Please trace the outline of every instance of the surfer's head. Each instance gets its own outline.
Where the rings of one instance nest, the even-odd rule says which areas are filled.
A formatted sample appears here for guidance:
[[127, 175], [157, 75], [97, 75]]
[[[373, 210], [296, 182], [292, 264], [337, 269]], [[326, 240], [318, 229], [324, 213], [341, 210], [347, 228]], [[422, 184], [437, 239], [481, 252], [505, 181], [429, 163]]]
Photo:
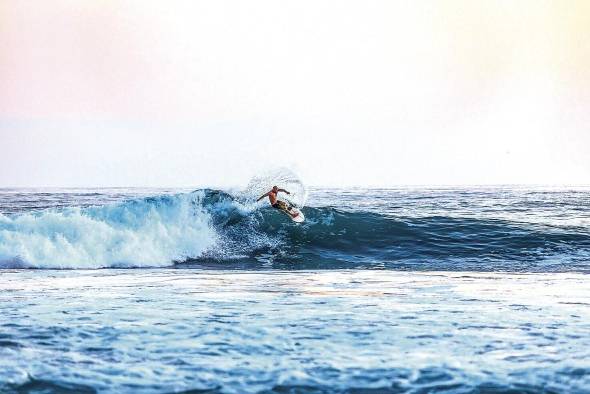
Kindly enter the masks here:
[[276, 186], [273, 186], [272, 191], [276, 193], [277, 191], [278, 193], [278, 186], [274, 185]]

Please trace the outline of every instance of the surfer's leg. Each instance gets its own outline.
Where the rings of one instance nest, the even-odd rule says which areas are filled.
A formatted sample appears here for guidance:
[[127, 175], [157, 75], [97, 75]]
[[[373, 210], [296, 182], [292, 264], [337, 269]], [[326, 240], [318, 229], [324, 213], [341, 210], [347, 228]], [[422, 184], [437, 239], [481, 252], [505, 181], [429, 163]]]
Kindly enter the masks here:
[[286, 212], [293, 218], [297, 217], [299, 214], [298, 212], [294, 211], [293, 212], [293, 207], [291, 206], [289, 206]]
[[298, 216], [299, 214], [297, 212], [293, 212], [293, 207], [290, 205], [288, 205], [285, 210], [286, 213], [290, 215], [290, 216], [294, 218]]
[[292, 212], [293, 206], [283, 201], [278, 201], [272, 206], [284, 212], [289, 215], [293, 218], [297, 217], [300, 214], [297, 212]]
[[292, 218], [299, 216], [299, 212], [293, 211], [293, 207], [294, 208], [291, 204], [287, 203], [284, 204], [287, 206], [286, 211]]

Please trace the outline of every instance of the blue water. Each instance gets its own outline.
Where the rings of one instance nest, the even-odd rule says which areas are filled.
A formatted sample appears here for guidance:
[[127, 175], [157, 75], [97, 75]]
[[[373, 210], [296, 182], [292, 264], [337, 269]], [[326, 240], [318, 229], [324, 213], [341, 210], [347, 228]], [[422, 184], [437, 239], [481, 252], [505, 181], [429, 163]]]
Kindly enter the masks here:
[[440, 392], [451, 393], [590, 392], [590, 187], [522, 187], [402, 188], [382, 190], [344, 189], [295, 191], [293, 203], [301, 205], [307, 220], [300, 226], [265, 203], [253, 204], [253, 191], [134, 189], [0, 190], [0, 392], [182, 392], [265, 393], [417, 393]]

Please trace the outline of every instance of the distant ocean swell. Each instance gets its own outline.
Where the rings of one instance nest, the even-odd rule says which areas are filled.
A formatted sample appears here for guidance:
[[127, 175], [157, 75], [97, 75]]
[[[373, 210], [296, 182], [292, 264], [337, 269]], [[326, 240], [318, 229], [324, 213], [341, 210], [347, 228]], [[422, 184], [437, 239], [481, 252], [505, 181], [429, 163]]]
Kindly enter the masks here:
[[269, 268], [370, 268], [436, 270], [587, 271], [590, 267], [590, 231], [584, 227], [551, 226], [502, 220], [434, 215], [421, 217], [398, 216], [329, 207], [305, 207], [306, 222], [302, 225], [295, 225], [283, 214], [273, 209], [255, 205], [248, 199], [215, 190], [204, 189], [190, 193], [133, 200], [123, 203], [84, 208], [67, 208], [6, 215], [0, 215], [0, 268], [72, 268], [194, 266]]

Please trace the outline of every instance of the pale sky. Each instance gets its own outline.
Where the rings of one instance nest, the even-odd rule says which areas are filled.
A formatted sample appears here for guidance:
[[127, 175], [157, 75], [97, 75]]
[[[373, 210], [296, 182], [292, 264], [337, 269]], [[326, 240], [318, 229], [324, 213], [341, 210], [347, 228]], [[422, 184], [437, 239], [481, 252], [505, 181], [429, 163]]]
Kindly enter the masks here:
[[590, 2], [585, 0], [429, 1], [192, 1], [4, 0], [0, 8], [0, 186], [239, 186], [267, 167], [289, 167], [298, 172], [306, 183], [318, 186], [388, 186], [420, 184], [590, 184]]

